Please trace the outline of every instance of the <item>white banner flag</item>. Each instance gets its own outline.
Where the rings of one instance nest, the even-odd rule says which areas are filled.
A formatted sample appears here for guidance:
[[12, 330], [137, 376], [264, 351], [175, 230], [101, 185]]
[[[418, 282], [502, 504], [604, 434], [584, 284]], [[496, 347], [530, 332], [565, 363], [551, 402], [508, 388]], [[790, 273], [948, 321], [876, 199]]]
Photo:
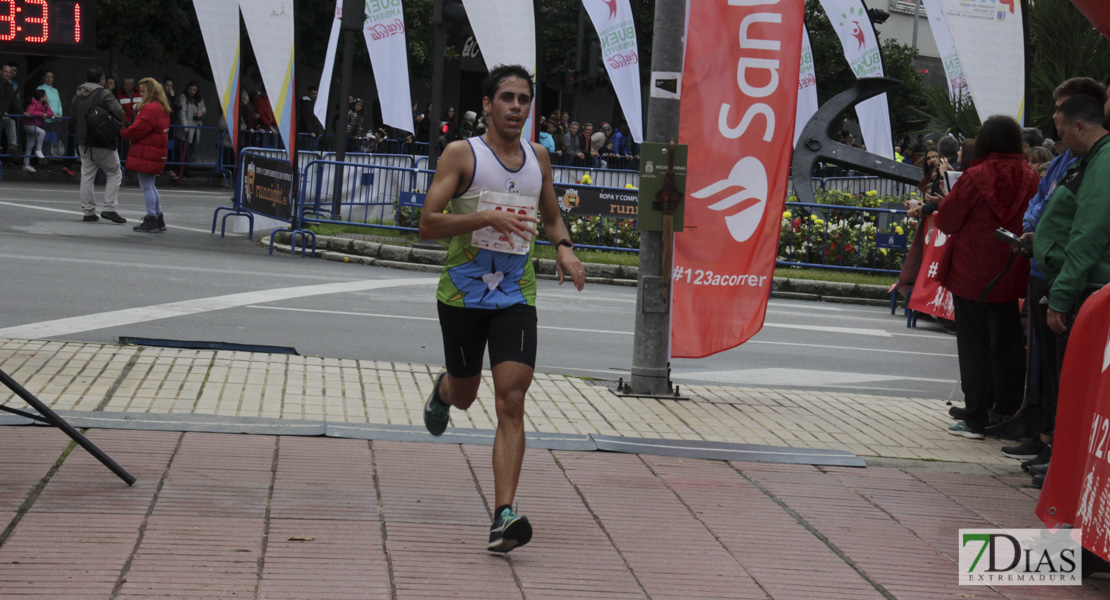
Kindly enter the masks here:
[[637, 37], [630, 7], [629, 0], [582, 0], [598, 35], [601, 47], [601, 56], [629, 126], [633, 140], [637, 143], [643, 143], [640, 75]]
[[240, 8], [257, 60], [262, 79], [275, 116], [282, 139], [291, 157], [294, 152], [293, 123], [295, 91], [293, 87], [294, 29], [293, 0], [270, 0], [266, 2], [253, 1], [241, 3]]
[[336, 0], [336, 6], [328, 43], [325, 61], [318, 89], [318, 95], [313, 108], [313, 113], [319, 121], [327, 127], [327, 111], [340, 31], [342, 7], [343, 0]]
[[807, 30], [803, 24], [802, 38], [801, 61], [799, 76], [799, 88], [794, 129], [793, 147], [796, 147], [802, 130], [819, 108], [816, 86], [815, 71], [811, 46]]
[[1013, 117], [1023, 124], [1025, 77], [1025, 49], [1021, 10], [1021, 3], [1013, 0], [990, 0], [972, 3], [961, 0], [939, 0], [971, 94], [982, 122], [992, 115], [1001, 114]]
[[942, 60], [948, 84], [948, 90], [950, 98], [955, 99], [969, 93], [957, 50], [955, 46], [941, 5], [940, 0], [923, 0], [923, 5], [926, 11], [935, 42]]
[[[463, 0], [464, 7], [488, 71], [499, 65], [522, 65], [535, 76], [536, 54], [535, 23], [532, 0], [503, 0], [499, 3], [479, 0]], [[531, 140], [535, 102], [533, 102], [528, 120], [522, 133], [522, 138]]]
[[[884, 76], [879, 46], [872, 25], [861, 0], [819, 0], [841, 42], [845, 57], [857, 78]], [[864, 142], [869, 152], [888, 158], [893, 158], [893, 145], [887, 97], [885, 93], [855, 105]]]
[[382, 111], [382, 119], [385, 124], [406, 131], [415, 133], [409, 84], [406, 39], [402, 0], [373, 0], [364, 3], [368, 11], [365, 17], [363, 33], [372, 65]]
[[[239, 13], [239, 4], [237, 0], [194, 0], [194, 6], [212, 71], [220, 102], [230, 132], [237, 131], [238, 109], [238, 100], [237, 95], [240, 58]], [[236, 142], [236, 136], [231, 135], [233, 147]]]

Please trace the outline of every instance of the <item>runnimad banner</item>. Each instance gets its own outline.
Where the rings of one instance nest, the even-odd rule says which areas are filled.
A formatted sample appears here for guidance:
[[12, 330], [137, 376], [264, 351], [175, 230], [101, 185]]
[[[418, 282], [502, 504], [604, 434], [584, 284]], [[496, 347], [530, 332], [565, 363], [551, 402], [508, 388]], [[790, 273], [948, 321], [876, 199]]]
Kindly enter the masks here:
[[1072, 327], [1061, 374], [1058, 398], [1056, 431], [1068, 434], [1055, 436], [1052, 452], [1052, 465], [1037, 504], [1036, 514], [1048, 527], [1069, 526], [1082, 529], [1082, 546], [1110, 561], [1110, 287], [1105, 287], [1085, 302]]
[[798, 87], [804, 2], [703, 0], [690, 3], [689, 31], [698, 33], [688, 37], [682, 83], [679, 142], [689, 147], [683, 232], [676, 234], [672, 302], [672, 357], [700, 358], [743, 344], [762, 328], [776, 260], [781, 216], [787, 193]]

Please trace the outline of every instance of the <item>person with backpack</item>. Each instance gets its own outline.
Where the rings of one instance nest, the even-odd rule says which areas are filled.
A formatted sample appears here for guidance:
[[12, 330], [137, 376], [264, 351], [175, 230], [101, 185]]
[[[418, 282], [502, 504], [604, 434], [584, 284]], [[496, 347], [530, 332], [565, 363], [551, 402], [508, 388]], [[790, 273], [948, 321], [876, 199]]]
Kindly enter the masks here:
[[106, 178], [103, 209], [99, 216], [118, 224], [122, 224], [128, 221], [117, 213], [118, 192], [122, 181], [122, 174], [117, 150], [119, 135], [125, 115], [123, 108], [113, 94], [104, 88], [105, 78], [103, 70], [99, 67], [90, 67], [86, 75], [86, 82], [79, 87], [71, 103], [70, 112], [76, 120], [77, 147], [81, 162], [81, 174], [80, 195], [84, 222], [98, 222], [94, 192], [95, 179], [98, 170], [103, 170]]
[[140, 80], [141, 100], [136, 106], [136, 117], [133, 123], [121, 131], [121, 136], [131, 142], [127, 159], [127, 169], [138, 174], [138, 182], [144, 193], [147, 212], [141, 224], [133, 228], [136, 232], [149, 233], [166, 232], [159, 194], [155, 186], [155, 177], [164, 170], [167, 157], [168, 135], [172, 109], [161, 85], [155, 79], [147, 77]]

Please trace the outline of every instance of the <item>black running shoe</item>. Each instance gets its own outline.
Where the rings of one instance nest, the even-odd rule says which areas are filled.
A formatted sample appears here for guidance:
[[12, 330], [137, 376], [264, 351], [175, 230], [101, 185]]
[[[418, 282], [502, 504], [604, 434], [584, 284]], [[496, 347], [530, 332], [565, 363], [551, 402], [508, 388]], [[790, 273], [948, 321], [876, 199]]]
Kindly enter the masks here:
[[962, 407], [952, 406], [949, 410], [949, 416], [958, 421], [962, 421], [966, 419], [967, 412], [966, 408]]
[[1050, 443], [1045, 445], [1044, 449], [1034, 458], [1021, 464], [1021, 469], [1028, 471], [1031, 466], [1039, 464], [1044, 464], [1049, 462], [1051, 458], [1052, 444]]
[[441, 383], [447, 372], [443, 371], [437, 377], [433, 389], [426, 402], [424, 409], [424, 420], [427, 430], [434, 436], [438, 436], [442, 434], [447, 427], [449, 420], [449, 405], [443, 402], [440, 398], [439, 391]]
[[95, 214], [89, 214], [83, 216], [83, 222], [97, 222], [101, 219]]
[[1004, 455], [1009, 458], [1026, 461], [1034, 459], [1045, 449], [1046, 445], [1039, 437], [1034, 437], [1018, 445], [1010, 446], [1004, 446], [1001, 450]]
[[517, 547], [527, 544], [532, 536], [532, 528], [526, 516], [516, 514], [510, 507], [502, 509], [491, 526], [490, 531], [489, 543], [487, 547], [487, 551], [498, 552], [508, 552]]
[[123, 224], [127, 222], [127, 219], [123, 217], [114, 211], [104, 211], [99, 215], [103, 218], [118, 224]]

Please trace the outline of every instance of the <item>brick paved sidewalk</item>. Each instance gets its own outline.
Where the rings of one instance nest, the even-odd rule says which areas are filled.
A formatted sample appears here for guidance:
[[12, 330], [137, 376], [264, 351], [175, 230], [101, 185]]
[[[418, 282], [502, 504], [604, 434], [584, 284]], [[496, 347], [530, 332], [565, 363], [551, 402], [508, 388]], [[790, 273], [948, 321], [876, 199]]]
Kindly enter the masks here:
[[[440, 366], [253, 353], [185, 350], [71, 342], [0, 339], [0, 367], [55, 409], [133, 413], [196, 414], [414, 426], [423, 426], [421, 410]], [[1016, 462], [1001, 456], [999, 440], [974, 441], [949, 435], [945, 430], [953, 424], [942, 401], [861, 394], [721, 386], [682, 386], [682, 401], [617, 397], [597, 382], [562, 375], [538, 374], [528, 394], [526, 425], [528, 431], [758, 444], [782, 447], [847, 450], [865, 458], [918, 459], [1016, 468]], [[477, 401], [469, 411], [452, 411], [452, 428], [494, 429], [492, 382], [488, 370]], [[0, 389], [0, 404], [6, 400], [5, 390]]]
[[622, 454], [528, 450], [518, 503], [535, 525], [534, 542], [505, 556], [484, 552], [493, 489], [488, 446], [196, 433], [92, 430], [88, 436], [139, 478], [130, 489], [79, 448], [58, 462], [69, 442], [59, 431], [45, 428], [1, 427], [0, 444], [0, 588], [1, 598], [529, 598], [773, 598], [777, 599], [1106, 598], [1110, 579], [1089, 578], [1082, 587], [962, 587], [957, 584], [957, 530], [962, 527], [1037, 527], [1032, 513], [1036, 494], [1021, 478], [877, 468], [855, 469], [696, 460]]

